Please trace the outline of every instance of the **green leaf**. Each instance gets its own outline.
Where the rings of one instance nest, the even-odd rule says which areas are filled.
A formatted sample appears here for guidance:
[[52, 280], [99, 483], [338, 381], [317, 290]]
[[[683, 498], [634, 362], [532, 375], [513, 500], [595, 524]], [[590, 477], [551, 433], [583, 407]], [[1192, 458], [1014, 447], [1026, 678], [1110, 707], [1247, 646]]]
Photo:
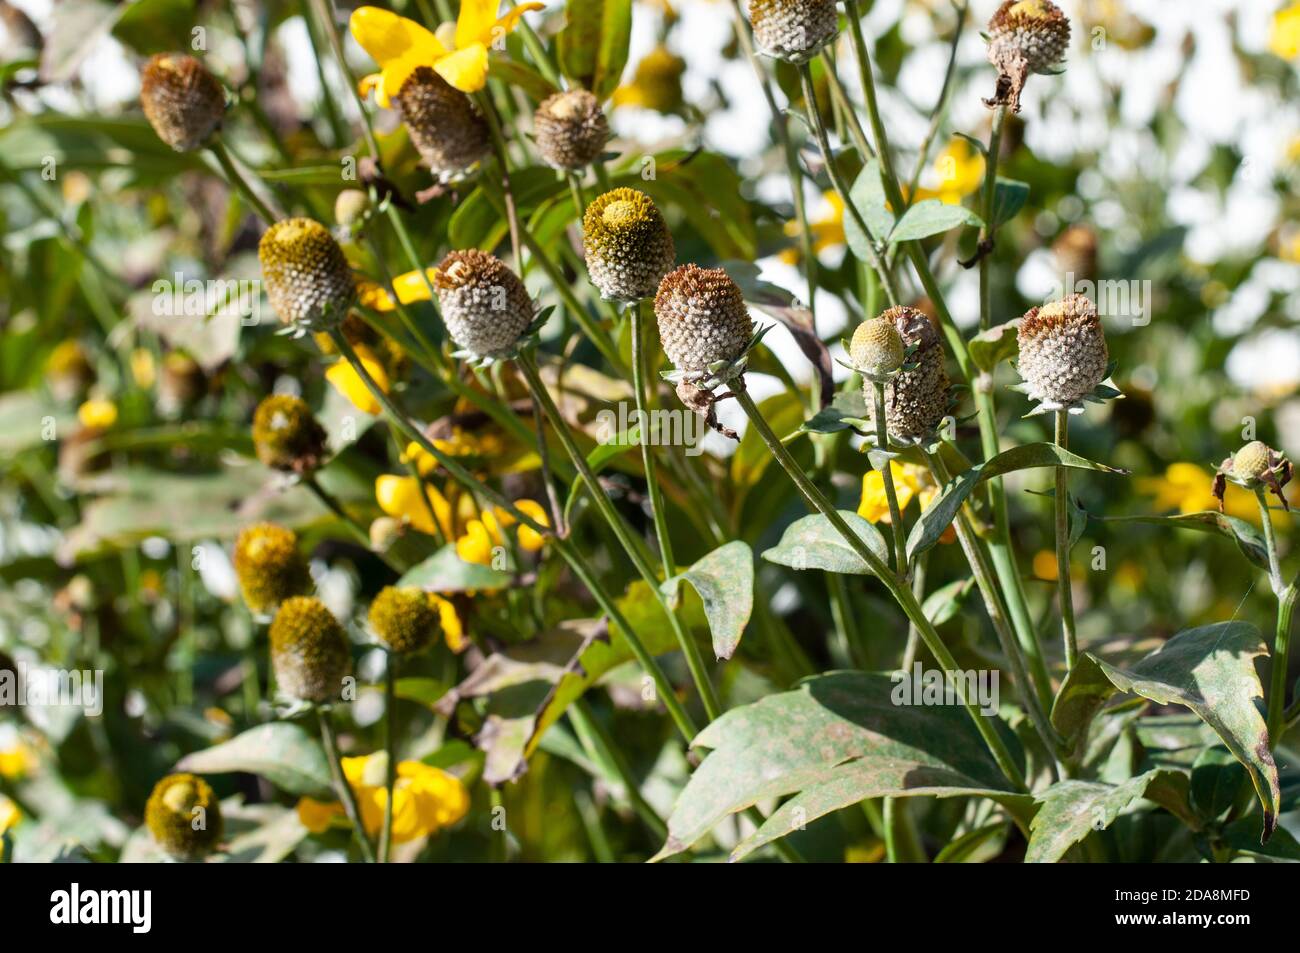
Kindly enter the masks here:
[[296, 795], [328, 796], [331, 789], [330, 773], [323, 751], [314, 737], [298, 725], [287, 722], [271, 722], [248, 730], [227, 741], [210, 748], [187, 755], [176, 764], [177, 770], [203, 774], [222, 774], [236, 772], [247, 772], [259, 775], [286, 791]]
[[660, 588], [671, 597], [675, 595], [681, 580], [689, 581], [700, 596], [712, 636], [713, 649], [717, 660], [730, 659], [734, 653], [752, 612], [754, 575], [753, 556], [749, 545], [741, 541], [732, 541], [711, 552], [688, 569], [663, 583]]
[[977, 227], [983, 225], [982, 219], [972, 211], [962, 206], [944, 203], [937, 199], [925, 199], [910, 207], [888, 236], [888, 243], [893, 244], [921, 239], [966, 225]]
[[793, 691], [768, 696], [755, 703], [728, 711], [698, 734], [691, 747], [711, 749], [678, 798], [668, 822], [669, 835], [656, 860], [687, 850], [723, 819], [761, 801], [798, 793], [774, 812], [758, 830], [736, 848], [731, 857], [735, 860], [827, 813], [871, 797], [925, 795], [941, 797], [963, 795], [992, 797], [1024, 817], [1030, 799], [1008, 792], [1005, 779], [961, 706], [906, 706], [895, 703], [897, 678], [881, 673], [841, 672], [810, 678]]
[[[8, 456], [43, 443], [46, 435], [56, 437], [70, 433], [76, 428], [76, 416], [71, 411], [56, 406], [35, 391], [16, 391], [0, 395], [0, 456]], [[52, 425], [52, 434], [43, 433], [47, 423]]]
[[414, 586], [431, 592], [444, 593], [472, 590], [495, 590], [508, 587], [514, 579], [510, 574], [484, 565], [466, 562], [458, 556], [455, 544], [449, 543], [423, 562], [407, 571], [398, 582], [398, 586]]
[[1125, 475], [1127, 471], [1091, 461], [1049, 443], [1033, 443], [1010, 449], [981, 464], [976, 465], [961, 473], [944, 487], [942, 494], [926, 509], [913, 527], [907, 543], [908, 558], [912, 559], [934, 546], [947, 528], [954, 520], [962, 505], [979, 483], [988, 478], [1024, 469], [1063, 466], [1070, 468]]
[[983, 331], [971, 338], [968, 344], [968, 350], [973, 363], [981, 370], [991, 372], [1002, 360], [1012, 360], [1018, 355], [1018, 342], [1017, 335], [1019, 324], [1021, 319], [1017, 318]]
[[1218, 819], [1232, 807], [1242, 786], [1247, 780], [1248, 776], [1244, 767], [1224, 746], [1214, 746], [1201, 752], [1192, 768], [1190, 787], [1190, 804], [1203, 821], [1212, 821]]
[[[858, 209], [873, 239], [883, 241], [895, 227], [895, 218], [887, 204], [878, 160], [870, 159], [864, 165], [850, 190], [853, 205]], [[871, 241], [860, 229], [854, 216], [845, 213], [843, 220], [846, 241], [853, 253], [860, 261], [867, 262], [871, 260]]]
[[1242, 554], [1255, 565], [1267, 570], [1269, 566], [1267, 549], [1260, 533], [1252, 524], [1239, 518], [1215, 511], [1203, 511], [1187, 514], [1174, 514], [1163, 516], [1151, 516], [1143, 515], [1107, 517], [1090, 515], [1090, 519], [1112, 523], [1132, 523], [1158, 525], [1170, 525], [1180, 528], [1222, 535], [1235, 541]]
[[188, 48], [193, 38], [192, 31], [195, 20], [195, 0], [136, 0], [125, 5], [125, 10], [112, 31], [114, 37], [142, 56]]
[[45, 43], [41, 54], [40, 79], [46, 83], [60, 83], [72, 78], [84, 59], [101, 39], [108, 34], [129, 8], [130, 4], [113, 4], [103, 0], [65, 0], [54, 7], [52, 23], [45, 36]]
[[961, 608], [967, 596], [973, 588], [974, 578], [968, 577], [948, 584], [929, 594], [922, 605], [923, 613], [935, 627], [940, 626], [954, 617]]
[[[846, 574], [865, 575], [873, 574], [871, 568], [824, 515], [819, 513], [802, 517], [786, 528], [778, 544], [762, 553], [762, 559], [801, 571], [814, 569]], [[842, 510], [837, 512], [880, 561], [888, 566], [889, 556], [885, 541], [877, 529], [864, 518], [853, 512]]]
[[489, 70], [490, 75], [502, 81], [508, 86], [521, 88], [532, 99], [539, 102], [560, 90], [529, 65], [505, 55], [492, 55]]
[[631, 28], [632, 0], [568, 0], [565, 9], [565, 25], [557, 39], [557, 49], [560, 66], [565, 76], [578, 82], [604, 101], [617, 86], [628, 57]]
[[396, 697], [430, 707], [433, 707], [446, 692], [448, 687], [446, 683], [438, 679], [423, 677], [404, 677], [395, 679], [394, 690]]
[[1000, 821], [984, 825], [959, 836], [948, 842], [934, 857], [933, 863], [977, 863], [992, 859], [1000, 853], [1006, 840], [1007, 824]]
[[[494, 248], [508, 232], [508, 226], [485, 191], [480, 186], [468, 194], [457, 207], [448, 224], [448, 241], [454, 248]], [[541, 203], [567, 190], [567, 185], [552, 169], [537, 166], [511, 171], [511, 186], [519, 214], [529, 213]]]
[[1035, 796], [1041, 807], [1031, 823], [1031, 834], [1025, 860], [1030, 863], [1053, 863], [1062, 860], [1069, 848], [1085, 839], [1091, 832], [1105, 829], [1136, 800], [1142, 797], [1167, 799], [1187, 782], [1184, 774], [1166, 769], [1156, 769], [1130, 779], [1116, 786], [1101, 783], [1072, 780], [1058, 782]]
[[861, 389], [855, 389], [850, 391], [841, 391], [836, 393], [831, 403], [802, 424], [802, 429], [809, 432], [822, 433], [833, 433], [863, 426], [867, 413], [865, 398]]
[[1257, 629], [1248, 623], [1230, 620], [1179, 632], [1160, 648], [1124, 671], [1085, 652], [1068, 674], [1052, 709], [1052, 723], [1066, 741], [1067, 751], [1076, 751], [1086, 737], [1086, 730], [1097, 710], [1118, 691], [1136, 694], [1162, 705], [1176, 704], [1189, 708], [1213, 730], [1249, 774], [1264, 811], [1263, 840], [1267, 840], [1276, 823], [1280, 793], [1278, 772], [1269, 748], [1266, 726], [1257, 703], [1263, 693], [1254, 661], [1267, 652]]
[[1024, 206], [1029, 196], [1030, 188], [1027, 183], [998, 176], [995, 184], [993, 220], [994, 229], [1012, 219]]

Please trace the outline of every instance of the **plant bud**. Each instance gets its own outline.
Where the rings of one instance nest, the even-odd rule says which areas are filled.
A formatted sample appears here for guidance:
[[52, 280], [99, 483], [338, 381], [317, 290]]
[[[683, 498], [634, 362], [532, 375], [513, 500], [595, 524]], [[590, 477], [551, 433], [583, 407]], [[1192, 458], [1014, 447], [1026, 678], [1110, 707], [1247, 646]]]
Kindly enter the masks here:
[[218, 801], [212, 788], [204, 779], [189, 773], [167, 775], [155, 785], [145, 807], [145, 825], [160, 848], [172, 858], [183, 861], [198, 860], [213, 850], [221, 839], [223, 824]]
[[673, 240], [659, 211], [648, 195], [630, 188], [621, 187], [602, 194], [586, 210], [583, 223], [585, 257], [591, 281], [606, 299], [633, 301], [653, 296], [663, 277], [673, 266], [675, 255]]
[[150, 58], [141, 71], [141, 102], [145, 116], [161, 140], [179, 153], [197, 150], [220, 124], [226, 107], [225, 91], [221, 85], [198, 60], [189, 55], [176, 53], [159, 53]]
[[264, 398], [258, 405], [253, 415], [252, 436], [256, 455], [263, 464], [277, 470], [302, 474], [310, 473], [318, 467], [325, 456], [326, 434], [306, 402], [292, 395], [276, 394]]
[[237, 537], [234, 549], [233, 564], [245, 602], [254, 613], [267, 612], [288, 598], [310, 592], [313, 587], [307, 564], [299, 553], [297, 536], [292, 531], [273, 523], [260, 523], [246, 527]]
[[893, 322], [883, 317], [878, 317], [862, 322], [855, 331], [850, 344], [850, 361], [859, 372], [872, 377], [883, 377], [893, 373], [903, 365], [905, 348], [900, 334]]
[[531, 323], [535, 312], [532, 301], [522, 281], [501, 261], [493, 255], [479, 250], [449, 252], [439, 265], [434, 282], [443, 319], [450, 335], [458, 346], [476, 360], [506, 357], [513, 351], [520, 337]]
[[1232, 467], [1234, 476], [1246, 483], [1257, 482], [1272, 465], [1273, 452], [1267, 445], [1260, 441], [1254, 441], [1239, 449], [1233, 458]]
[[[916, 366], [892, 377], [885, 385], [884, 399], [887, 432], [899, 441], [916, 442], [936, 429], [948, 411], [950, 389], [940, 337], [931, 320], [923, 312], [907, 307], [894, 307], [882, 313], [877, 320], [888, 322], [896, 330], [905, 348], [916, 344], [911, 360]], [[871, 427], [875, 431], [874, 384], [867, 381], [864, 390]]]
[[610, 136], [608, 122], [599, 102], [591, 92], [581, 88], [573, 88], [550, 96], [539, 105], [534, 115], [534, 132], [540, 155], [547, 164], [557, 169], [572, 170], [585, 167], [600, 157]]
[[1050, 73], [1063, 59], [1070, 37], [1070, 23], [1060, 9], [1049, 0], [1005, 0], [988, 23], [988, 61], [999, 70], [995, 96], [984, 101], [988, 106], [1009, 105], [1014, 113], [1020, 110], [1020, 95], [1029, 73]]
[[653, 303], [662, 347], [674, 367], [687, 372], [704, 372], [715, 362], [736, 360], [741, 357], [753, 336], [753, 324], [740, 289], [723, 269], [704, 269], [688, 263], [664, 276]]
[[343, 680], [350, 666], [350, 652], [343, 628], [324, 604], [315, 597], [295, 596], [282, 603], [269, 629], [272, 662], [277, 685], [284, 694], [300, 700], [323, 703], [339, 697]]
[[370, 208], [370, 197], [365, 191], [358, 189], [343, 189], [337, 195], [334, 207], [335, 222], [344, 229], [353, 230], [363, 221]]
[[834, 0], [749, 0], [749, 13], [756, 45], [762, 53], [796, 64], [805, 62], [838, 33], [838, 13]]
[[376, 636], [392, 651], [399, 654], [411, 654], [422, 650], [432, 644], [440, 629], [440, 617], [428, 594], [419, 588], [387, 586], [372, 601], [369, 612], [369, 623]]
[[466, 94], [454, 88], [428, 66], [422, 66], [414, 71], [391, 102], [407, 129], [412, 142], [423, 161], [437, 178], [445, 180], [467, 169], [486, 155], [490, 147], [489, 131], [486, 121]]
[[309, 329], [339, 325], [345, 318], [355, 296], [355, 279], [341, 248], [325, 226], [309, 218], [291, 218], [274, 223], [264, 234], [259, 245], [259, 258], [268, 299], [283, 323]]
[[1074, 294], [1062, 300], [1032, 309], [1022, 318], [1018, 333], [1019, 356], [1017, 367], [1026, 385], [1025, 393], [1051, 411], [1066, 408], [1081, 400], [1105, 378], [1109, 360], [1108, 349], [1095, 305], [1083, 294]]

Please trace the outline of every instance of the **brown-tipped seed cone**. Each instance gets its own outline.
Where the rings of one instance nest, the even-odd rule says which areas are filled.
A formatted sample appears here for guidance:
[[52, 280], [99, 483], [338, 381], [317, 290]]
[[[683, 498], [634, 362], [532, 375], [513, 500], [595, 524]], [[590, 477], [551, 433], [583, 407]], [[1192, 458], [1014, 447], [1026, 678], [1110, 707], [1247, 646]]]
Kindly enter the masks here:
[[760, 51], [768, 55], [795, 63], [805, 62], [838, 33], [838, 15], [835, 0], [750, 0], [748, 7], [755, 42]]
[[540, 104], [534, 114], [534, 134], [541, 158], [549, 165], [558, 169], [572, 170], [586, 167], [601, 155], [610, 136], [608, 123], [599, 101], [591, 92], [580, 87], [552, 94]]
[[319, 466], [325, 455], [326, 434], [306, 402], [292, 395], [276, 394], [264, 398], [258, 405], [253, 415], [252, 436], [256, 455], [262, 463], [274, 469], [302, 474], [310, 473]]
[[[916, 441], [937, 428], [948, 411], [950, 388], [941, 341], [932, 321], [922, 312], [908, 307], [894, 307], [883, 312], [878, 319], [889, 322], [895, 328], [906, 348], [914, 344], [916, 348], [909, 360], [916, 367], [898, 374], [885, 384], [885, 411], [887, 432], [901, 441]], [[872, 432], [875, 432], [874, 382], [867, 381], [863, 388]]]
[[850, 361], [860, 373], [877, 376], [887, 375], [897, 370], [903, 365], [905, 348], [900, 333], [891, 320], [881, 316], [860, 323], [850, 342]]
[[376, 636], [392, 651], [399, 654], [411, 654], [422, 650], [432, 644], [440, 628], [440, 616], [426, 592], [418, 588], [389, 586], [380, 591], [371, 604], [369, 611], [369, 623]]
[[513, 350], [519, 338], [531, 323], [534, 315], [533, 303], [522, 281], [501, 261], [493, 255], [479, 250], [449, 252], [439, 265], [434, 282], [443, 319], [450, 335], [457, 345], [476, 359], [505, 357]]
[[178, 53], [159, 53], [150, 58], [141, 71], [141, 104], [146, 117], [160, 139], [176, 151], [185, 152], [197, 150], [220, 124], [226, 107], [226, 96], [222, 86], [196, 58]]
[[753, 324], [740, 289], [723, 269], [705, 269], [688, 263], [664, 276], [653, 302], [661, 344], [668, 359], [679, 371], [702, 372], [715, 362], [736, 360], [743, 354], [753, 335]]
[[988, 61], [999, 70], [996, 95], [985, 103], [992, 105], [1010, 105], [1013, 111], [1020, 111], [1019, 97], [1029, 73], [1050, 73], [1064, 57], [1070, 38], [1070, 21], [1051, 0], [1006, 0], [993, 15], [988, 24]]
[[269, 301], [283, 323], [308, 329], [335, 326], [343, 322], [355, 297], [355, 278], [340, 246], [325, 226], [309, 218], [291, 218], [274, 223], [266, 230], [259, 244], [259, 256], [264, 284]]
[[278, 688], [288, 696], [306, 701], [321, 703], [340, 698], [343, 679], [349, 670], [350, 654], [344, 629], [325, 605], [316, 597], [296, 596], [282, 603], [269, 629], [272, 662]]
[[630, 188], [620, 187], [600, 195], [587, 208], [583, 220], [585, 257], [591, 281], [606, 299], [632, 301], [654, 296], [662, 278], [674, 267], [675, 249], [671, 235], [656, 205], [648, 195]]
[[213, 850], [222, 838], [223, 823], [218, 801], [213, 790], [205, 780], [193, 774], [182, 773], [166, 776], [155, 785], [145, 806], [145, 825], [160, 848], [175, 860], [197, 860]]
[[485, 156], [490, 148], [489, 128], [486, 121], [467, 95], [451, 86], [429, 67], [422, 66], [416, 69], [391, 102], [406, 127], [412, 142], [423, 161], [435, 176], [444, 179], [465, 171]]
[[1095, 281], [1098, 274], [1098, 235], [1092, 227], [1085, 225], [1071, 225], [1060, 234], [1052, 244], [1051, 248], [1058, 270], [1062, 275], [1071, 276], [1074, 282]]
[[1031, 310], [1021, 320], [1018, 333], [1019, 358], [1016, 367], [1027, 386], [1025, 392], [1031, 399], [1042, 402], [1050, 409], [1068, 407], [1083, 399], [1104, 379], [1109, 360], [1107, 345], [1095, 305], [1083, 294], [1076, 294]]
[[259, 523], [247, 527], [240, 532], [235, 542], [233, 564], [243, 597], [252, 612], [262, 613], [273, 609], [286, 599], [310, 592], [313, 586], [306, 562], [299, 553], [297, 536], [293, 531], [273, 523]]
[[1273, 452], [1267, 445], [1260, 441], [1253, 441], [1238, 450], [1233, 459], [1232, 467], [1234, 476], [1245, 482], [1258, 481], [1272, 464]]

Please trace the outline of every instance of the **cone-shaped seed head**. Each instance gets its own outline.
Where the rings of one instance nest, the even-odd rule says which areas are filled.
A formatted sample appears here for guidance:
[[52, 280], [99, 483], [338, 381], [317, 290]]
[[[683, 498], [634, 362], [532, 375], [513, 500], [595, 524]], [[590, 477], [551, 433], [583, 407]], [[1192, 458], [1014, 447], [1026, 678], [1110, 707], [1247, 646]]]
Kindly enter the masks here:
[[[887, 431], [898, 440], [916, 441], [937, 428], [947, 412], [949, 404], [949, 380], [944, 363], [943, 350], [939, 335], [930, 319], [923, 312], [907, 307], [894, 307], [882, 313], [878, 319], [892, 324], [905, 346], [918, 345], [909, 360], [917, 367], [894, 376], [885, 386], [885, 411]], [[873, 433], [875, 427], [874, 384], [868, 380], [863, 388]]]
[[548, 165], [560, 169], [572, 170], [587, 166], [601, 155], [610, 135], [607, 119], [596, 97], [590, 92], [580, 87], [550, 95], [539, 105], [534, 116], [534, 131], [537, 145], [542, 158]]
[[346, 316], [355, 295], [355, 279], [341, 248], [325, 226], [309, 218], [291, 218], [274, 223], [263, 235], [259, 245], [259, 258], [268, 299], [283, 323], [308, 328], [326, 327], [340, 324]]
[[688, 263], [667, 274], [660, 284], [654, 306], [661, 343], [666, 356], [678, 370], [693, 372], [705, 371], [714, 362], [735, 360], [741, 356], [753, 335], [753, 325], [740, 289], [723, 269], [704, 269]]
[[159, 53], [150, 58], [141, 71], [141, 103], [146, 117], [160, 139], [176, 151], [185, 152], [197, 150], [222, 121], [226, 103], [225, 94], [221, 85], [198, 60], [189, 55], [176, 53]]
[[619, 300], [637, 300], [654, 295], [662, 278], [673, 266], [675, 255], [673, 240], [659, 211], [648, 195], [630, 188], [620, 187], [603, 194], [593, 201], [586, 211], [583, 222], [585, 255], [590, 279], [605, 298]]
[[531, 323], [534, 313], [533, 304], [523, 283], [506, 265], [493, 255], [479, 250], [449, 252], [439, 265], [435, 281], [442, 316], [450, 335], [458, 346], [476, 358], [503, 357], [512, 351], [521, 335]]
[[760, 51], [774, 57], [797, 63], [804, 62], [836, 35], [838, 28], [838, 14], [834, 0], [749, 0], [749, 12], [755, 42]]
[[145, 807], [145, 824], [157, 844], [171, 857], [178, 860], [195, 860], [210, 852], [220, 841], [223, 825], [218, 801], [210, 785], [203, 779], [193, 774], [182, 773], [166, 776], [155, 785]]
[[1070, 39], [1070, 24], [1063, 12], [1049, 0], [1006, 0], [989, 21], [987, 33], [989, 38], [987, 60], [999, 70], [997, 90], [993, 99], [985, 101], [989, 106], [1003, 104], [1011, 106], [1013, 111], [1019, 111], [1019, 97], [1028, 74], [1051, 72], [1064, 57]]
[[270, 395], [259, 402], [253, 417], [252, 434], [256, 455], [263, 464], [278, 470], [307, 474], [317, 468], [325, 455], [326, 435], [307, 403], [294, 395]]
[[901, 335], [892, 321], [882, 316], [863, 321], [855, 331], [850, 343], [850, 361], [858, 371], [869, 375], [882, 376], [889, 374], [901, 367], [904, 361], [904, 346]]
[[418, 588], [389, 586], [380, 591], [371, 604], [369, 612], [369, 623], [376, 636], [392, 651], [401, 654], [408, 654], [420, 651], [430, 645], [439, 631], [440, 616], [426, 592]]
[[1273, 454], [1269, 447], [1261, 441], [1253, 441], [1238, 450], [1233, 459], [1233, 474], [1239, 479], [1247, 482], [1256, 481], [1270, 468]]
[[313, 585], [307, 565], [299, 552], [296, 534], [287, 528], [271, 523], [260, 523], [246, 527], [236, 538], [233, 562], [239, 584], [246, 603], [252, 611], [260, 613], [269, 611], [288, 598], [310, 592]]
[[313, 702], [325, 702], [339, 698], [343, 679], [349, 670], [350, 654], [346, 637], [340, 624], [320, 600], [314, 597], [296, 596], [282, 603], [269, 629], [272, 662], [278, 688], [290, 697]]
[[1109, 359], [1107, 346], [1095, 305], [1083, 294], [1074, 294], [1063, 299], [1031, 310], [1022, 319], [1018, 333], [1019, 356], [1017, 367], [1028, 387], [1026, 393], [1034, 400], [1065, 407], [1075, 403], [1091, 392], [1105, 377]]
[[486, 155], [490, 145], [489, 131], [486, 121], [466, 94], [451, 86], [429, 67], [420, 67], [410, 77], [391, 101], [406, 127], [412, 142], [424, 162], [437, 177], [445, 178], [464, 171]]

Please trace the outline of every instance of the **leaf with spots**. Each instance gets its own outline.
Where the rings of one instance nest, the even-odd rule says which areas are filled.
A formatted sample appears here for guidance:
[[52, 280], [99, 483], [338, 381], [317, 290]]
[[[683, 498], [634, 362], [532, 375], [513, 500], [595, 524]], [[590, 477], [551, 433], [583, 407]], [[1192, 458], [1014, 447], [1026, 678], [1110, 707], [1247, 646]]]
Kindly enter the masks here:
[[660, 588], [670, 597], [675, 597], [681, 580], [689, 582], [699, 594], [710, 629], [715, 656], [719, 659], [730, 659], [735, 652], [752, 611], [754, 575], [752, 549], [743, 541], [732, 541], [705, 556], [688, 569], [664, 582]]

